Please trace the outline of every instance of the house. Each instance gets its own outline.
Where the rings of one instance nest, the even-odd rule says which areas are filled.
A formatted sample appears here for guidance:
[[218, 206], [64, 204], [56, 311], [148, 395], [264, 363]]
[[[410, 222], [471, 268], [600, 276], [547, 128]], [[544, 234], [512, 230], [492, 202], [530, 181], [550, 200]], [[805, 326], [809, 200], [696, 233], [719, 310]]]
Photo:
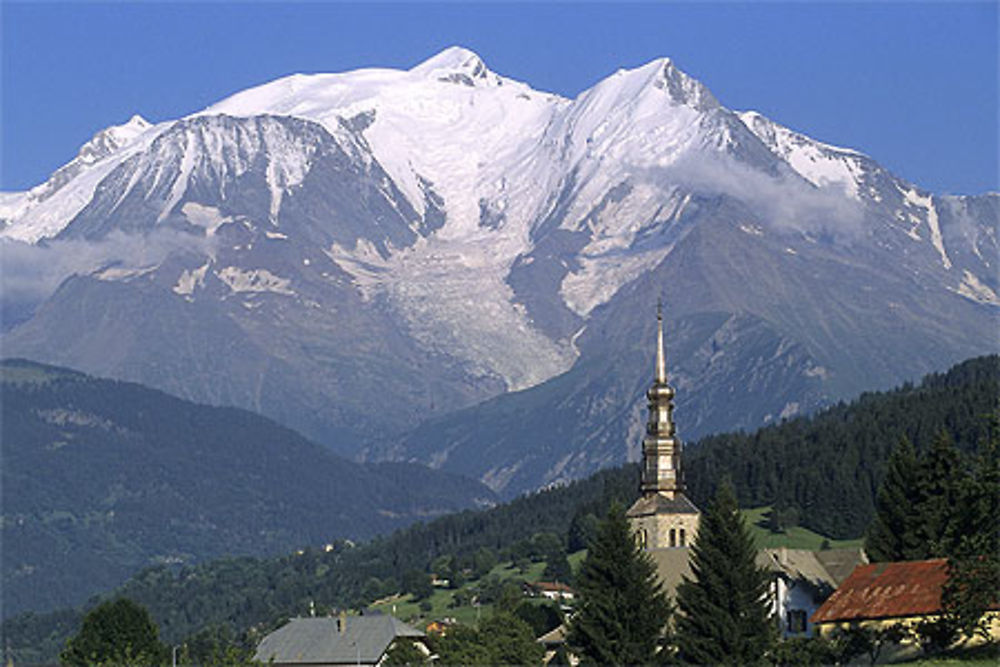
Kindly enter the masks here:
[[814, 630], [809, 618], [843, 581], [855, 565], [868, 562], [862, 549], [844, 549], [815, 551], [783, 548], [761, 550], [756, 557], [757, 565], [768, 570], [772, 576], [771, 589], [772, 609], [783, 637], [811, 636]]
[[567, 585], [560, 582], [548, 582], [541, 581], [527, 584], [529, 594], [536, 597], [542, 597], [556, 601], [566, 601], [573, 600], [575, 594], [572, 588]]
[[[772, 576], [771, 592], [772, 608], [783, 636], [810, 636], [813, 629], [808, 618], [848, 575], [853, 566], [867, 562], [862, 549], [836, 549], [817, 551], [779, 548], [759, 550], [756, 560], [757, 565], [768, 570]], [[668, 596], [675, 597], [677, 589], [684, 578], [693, 579], [689, 548], [646, 549], [656, 568], [658, 579]]]
[[342, 613], [339, 617], [316, 617], [296, 618], [263, 638], [253, 659], [262, 663], [277, 665], [380, 665], [385, 659], [387, 651], [397, 641], [412, 641], [424, 655], [431, 655], [425, 643], [425, 634], [389, 615], [348, 616]]
[[[850, 575], [812, 616], [810, 621], [817, 626], [820, 636], [830, 636], [835, 630], [856, 626], [879, 628], [894, 625], [912, 627], [919, 622], [938, 618], [942, 612], [942, 592], [948, 576], [947, 559], [933, 559], [932, 560], [866, 564], [857, 566]], [[990, 632], [992, 638], [1000, 639], [1000, 614], [992, 613]]]
[[457, 624], [457, 620], [453, 617], [447, 617], [432, 621], [426, 625], [425, 630], [428, 635], [444, 636], [451, 628]]

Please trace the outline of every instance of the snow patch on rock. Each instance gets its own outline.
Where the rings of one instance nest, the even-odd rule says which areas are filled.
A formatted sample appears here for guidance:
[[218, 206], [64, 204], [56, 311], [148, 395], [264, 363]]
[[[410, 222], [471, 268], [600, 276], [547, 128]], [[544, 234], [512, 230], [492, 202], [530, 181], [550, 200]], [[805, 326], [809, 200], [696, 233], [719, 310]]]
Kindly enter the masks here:
[[737, 114], [741, 121], [766, 145], [777, 155], [787, 162], [799, 175], [819, 188], [840, 187], [850, 198], [859, 199], [858, 186], [864, 173], [858, 161], [865, 156], [855, 151], [823, 143], [779, 125], [754, 110]]
[[204, 229], [208, 237], [213, 236], [218, 228], [225, 224], [232, 222], [232, 218], [222, 215], [218, 208], [207, 206], [193, 202], [186, 202], [181, 209], [182, 214], [193, 224]]
[[291, 279], [281, 278], [264, 269], [245, 270], [230, 266], [222, 269], [216, 273], [217, 277], [229, 287], [235, 293], [248, 292], [270, 292], [285, 295], [295, 295], [294, 291], [290, 287]]
[[177, 282], [172, 289], [175, 294], [190, 297], [197, 287], [203, 287], [205, 276], [211, 262], [208, 262], [197, 269], [191, 270], [184, 270], [180, 276]]
[[981, 303], [1000, 306], [1000, 299], [994, 291], [987, 285], [982, 282], [978, 277], [968, 270], [964, 270], [963, 280], [958, 289], [957, 293], [979, 303]]
[[937, 210], [931, 195], [922, 195], [912, 189], [901, 190], [907, 204], [912, 207], [918, 207], [926, 210], [926, 220], [930, 234], [931, 243], [940, 255], [941, 261], [945, 269], [951, 269], [952, 263], [944, 246]]

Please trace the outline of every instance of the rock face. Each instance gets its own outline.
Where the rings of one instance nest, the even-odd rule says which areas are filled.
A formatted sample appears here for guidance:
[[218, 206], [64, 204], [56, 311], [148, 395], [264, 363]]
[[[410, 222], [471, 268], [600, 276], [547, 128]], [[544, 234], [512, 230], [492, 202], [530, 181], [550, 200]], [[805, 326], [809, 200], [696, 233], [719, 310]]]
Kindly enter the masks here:
[[154, 386], [189, 399], [251, 408], [300, 430], [344, 455], [419, 461], [480, 478], [507, 495], [583, 475], [602, 465], [638, 456], [643, 389], [650, 379], [654, 302], [664, 299], [670, 376], [678, 391], [678, 424], [682, 438], [770, 423], [872, 388], [886, 387], [996, 348], [1000, 196], [940, 197], [895, 177], [866, 155], [814, 141], [753, 112], [732, 112], [667, 59], [615, 73], [571, 101], [492, 73], [476, 54], [453, 47], [408, 71], [376, 70], [288, 77], [235, 95], [187, 118], [151, 126], [135, 119], [89, 149], [40, 188], [0, 198], [5, 257], [4, 352]]

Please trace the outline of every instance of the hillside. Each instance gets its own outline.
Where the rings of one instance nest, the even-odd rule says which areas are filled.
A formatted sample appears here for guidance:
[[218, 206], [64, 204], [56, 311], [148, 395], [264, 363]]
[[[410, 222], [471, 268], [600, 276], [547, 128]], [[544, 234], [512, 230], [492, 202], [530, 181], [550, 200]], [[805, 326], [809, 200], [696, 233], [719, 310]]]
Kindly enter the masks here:
[[[168, 641], [177, 642], [203, 628], [219, 624], [239, 633], [291, 614], [308, 612], [310, 601], [322, 607], [357, 607], [406, 589], [407, 572], [430, 572], [435, 560], [446, 556], [452, 568], [476, 571], [521, 554], [531, 554], [537, 543], [555, 535], [570, 551], [583, 546], [595, 522], [613, 500], [629, 504], [637, 494], [638, 470], [634, 464], [604, 471], [572, 484], [531, 494], [486, 511], [465, 511], [413, 526], [358, 546], [338, 541], [330, 551], [310, 549], [274, 559], [226, 559], [193, 567], [171, 568], [163, 565], [143, 571], [115, 591], [148, 605]], [[1000, 356], [972, 359], [943, 374], [929, 376], [918, 386], [907, 385], [890, 392], [872, 393], [809, 419], [798, 419], [751, 435], [739, 434], [704, 440], [689, 447], [685, 465], [692, 498], [703, 507], [721, 474], [730, 473], [746, 508], [793, 495], [803, 476], [836, 481], [847, 464], [864, 460], [856, 476], [870, 481], [871, 491], [843, 492], [835, 481], [825, 485], [821, 496], [838, 500], [837, 510], [856, 518], [861, 529], [846, 536], [857, 538], [871, 517], [871, 496], [883, 476], [887, 450], [904, 434], [923, 448], [941, 428], [950, 433], [962, 451], [970, 453], [987, 433], [990, 414], [996, 415]], [[33, 660], [51, 656], [79, 620], [82, 611], [67, 609], [47, 616], [22, 615], [3, 624], [4, 634], [19, 655]], [[740, 457], [757, 456], [772, 466], [771, 459], [755, 452], [751, 443], [772, 442], [801, 449], [801, 455], [790, 457], [768, 487], [756, 487], [762, 465]], [[801, 506], [801, 524], [808, 528], [829, 521], [821, 503]], [[787, 536], [771, 535], [765, 542], [801, 545], [798, 539], [817, 544], [823, 539], [803, 530], [791, 530]]]
[[240, 409], [201, 406], [134, 384], [93, 378], [71, 371], [18, 360], [0, 362], [2, 413], [3, 609], [5, 617], [26, 610], [41, 611], [80, 603], [97, 592], [117, 586], [141, 568], [155, 564], [186, 565], [228, 555], [265, 555], [285, 552], [294, 546], [319, 545], [343, 538], [366, 539], [418, 520], [495, 502], [491, 491], [477, 482], [407, 464], [362, 465], [339, 458], [326, 449], [265, 418]]
[[1000, 418], [1000, 356], [987, 356], [966, 361], [943, 373], [927, 375], [918, 387], [908, 384], [893, 391], [866, 393], [850, 403], [841, 403], [813, 417], [796, 419], [751, 433], [736, 433], [703, 438], [690, 451], [686, 472], [691, 494], [700, 500], [710, 497], [717, 480], [726, 474], [734, 480], [742, 506], [749, 507], [772, 505], [798, 515], [803, 525], [819, 533], [836, 538], [849, 538], [861, 535], [873, 517], [875, 497], [889, 453], [901, 437], [907, 437], [921, 450], [942, 430], [949, 433], [960, 450], [969, 453], [987, 439]]

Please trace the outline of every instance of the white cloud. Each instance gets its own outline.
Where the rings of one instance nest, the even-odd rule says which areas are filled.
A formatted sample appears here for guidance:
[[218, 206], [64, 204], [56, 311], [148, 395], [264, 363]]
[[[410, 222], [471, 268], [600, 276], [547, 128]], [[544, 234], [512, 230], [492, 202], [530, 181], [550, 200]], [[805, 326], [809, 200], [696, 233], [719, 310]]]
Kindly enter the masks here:
[[858, 238], [863, 231], [863, 210], [858, 203], [844, 196], [842, 190], [819, 188], [791, 173], [774, 176], [738, 163], [727, 157], [715, 158], [702, 154], [682, 157], [668, 167], [639, 170], [633, 176], [666, 188], [679, 186], [695, 193], [709, 195], [727, 195], [745, 203], [771, 231], [808, 233], [827, 236], [842, 242], [850, 242]]
[[203, 254], [212, 252], [211, 240], [175, 230], [161, 229], [146, 235], [131, 235], [116, 231], [100, 241], [68, 240], [48, 241], [35, 245], [8, 239], [0, 239], [0, 297], [5, 307], [37, 304], [49, 296], [67, 278], [73, 275], [85, 275], [110, 267], [125, 272], [158, 266], [171, 253], [182, 250], [199, 252]]

